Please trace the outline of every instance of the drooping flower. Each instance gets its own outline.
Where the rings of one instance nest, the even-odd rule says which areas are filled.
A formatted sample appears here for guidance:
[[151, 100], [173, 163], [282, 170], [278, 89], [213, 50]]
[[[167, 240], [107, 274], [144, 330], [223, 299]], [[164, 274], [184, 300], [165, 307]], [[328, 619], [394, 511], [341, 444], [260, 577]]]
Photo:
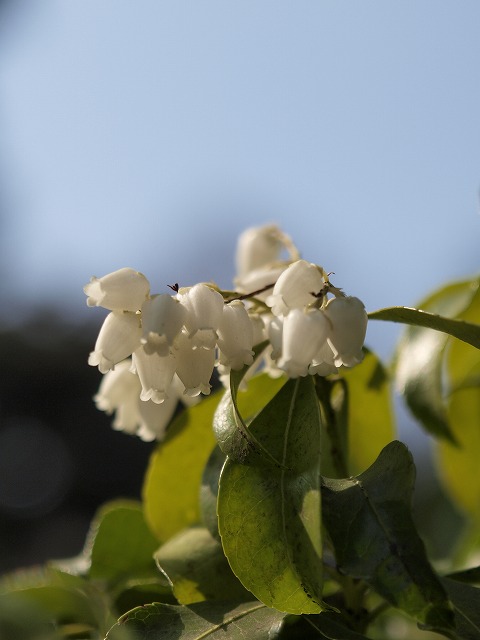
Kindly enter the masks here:
[[134, 312], [140, 309], [143, 303], [148, 297], [150, 289], [150, 285], [146, 277], [141, 273], [129, 268], [123, 268], [106, 275], [100, 278], [92, 277], [90, 282], [83, 288], [87, 296], [87, 306], [100, 306], [112, 311], [129, 311]]
[[222, 295], [207, 285], [200, 283], [179, 293], [178, 298], [179, 302], [186, 310], [184, 324], [188, 332], [188, 336], [192, 339], [192, 346], [207, 349], [214, 349], [217, 339], [217, 330], [221, 320], [224, 303], [224, 299]]
[[234, 370], [240, 370], [243, 366], [252, 364], [253, 360], [253, 327], [245, 307], [241, 301], [237, 300], [224, 305], [223, 314], [218, 333], [219, 360], [221, 364], [231, 367]]
[[127, 359], [117, 364], [115, 368], [104, 375], [98, 391], [94, 398], [95, 403], [97, 408], [109, 414], [115, 413], [115, 417], [112, 425], [114, 429], [123, 431], [132, 434], [137, 432], [140, 422], [140, 415], [138, 406], [141, 386], [138, 376], [131, 372], [131, 360]]
[[164, 402], [169, 396], [168, 392], [172, 382], [176, 367], [175, 357], [171, 352], [164, 356], [156, 352], [148, 354], [142, 345], [133, 353], [132, 360], [132, 367], [138, 375], [141, 383], [142, 390], [139, 398], [143, 401], [151, 400], [155, 403], [159, 404]]
[[282, 343], [282, 351], [277, 363], [278, 367], [285, 371], [290, 378], [294, 378], [307, 375], [313, 358], [328, 337], [329, 323], [323, 312], [318, 309], [292, 309], [283, 320]]
[[272, 313], [278, 316], [283, 315], [287, 315], [291, 309], [297, 309], [305, 307], [315, 301], [314, 294], [318, 294], [325, 284], [324, 273], [322, 268], [317, 265], [308, 262], [304, 260], [298, 260], [290, 265], [279, 277], [273, 289], [272, 294], [267, 297], [266, 302], [272, 309]]
[[331, 328], [327, 340], [334, 354], [334, 363], [336, 367], [343, 366], [351, 367], [361, 362], [363, 358], [362, 349], [367, 329], [368, 317], [362, 301], [355, 297], [346, 296], [331, 299], [325, 307], [325, 313], [330, 321]]
[[180, 304], [178, 300], [167, 294], [160, 294], [153, 297], [142, 304], [142, 326], [143, 332], [141, 341], [144, 346], [146, 353], [151, 354], [156, 353], [161, 356], [168, 355], [170, 348], [173, 344], [175, 337], [180, 333], [187, 314], [186, 308]]
[[95, 346], [94, 351], [90, 353], [88, 363], [92, 366], [97, 366], [102, 373], [105, 373], [111, 369], [118, 363], [130, 356], [135, 349], [140, 345], [141, 331], [138, 317], [135, 313], [129, 312], [121, 312], [113, 311], [106, 318], [99, 333]]
[[186, 331], [180, 333], [175, 342], [175, 346], [174, 350], [176, 366], [176, 374], [184, 386], [184, 394], [191, 397], [197, 396], [201, 393], [208, 395], [211, 389], [210, 381], [213, 371], [215, 363], [215, 353], [214, 349], [202, 349], [195, 348], [193, 339], [189, 338]]

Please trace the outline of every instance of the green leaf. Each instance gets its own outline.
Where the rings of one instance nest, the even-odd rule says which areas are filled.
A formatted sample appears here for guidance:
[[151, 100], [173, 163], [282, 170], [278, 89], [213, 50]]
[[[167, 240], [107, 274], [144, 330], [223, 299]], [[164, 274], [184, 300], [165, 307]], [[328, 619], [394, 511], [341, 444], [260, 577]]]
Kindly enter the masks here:
[[122, 617], [118, 623], [107, 635], [106, 640], [110, 640], [111, 634], [117, 627], [124, 627], [134, 632], [136, 640], [246, 640], [273, 640], [278, 636], [284, 616], [281, 612], [266, 607], [258, 602], [236, 604], [232, 603], [202, 602], [186, 606], [174, 606], [155, 603], [135, 609]]
[[[221, 474], [218, 501], [219, 528], [225, 553], [233, 570], [247, 589], [268, 606], [290, 613], [319, 613], [323, 608], [321, 601], [322, 588], [320, 474], [320, 413], [313, 381], [310, 377], [293, 380], [289, 380], [251, 424], [249, 430], [271, 457], [265, 457], [252, 449], [242, 465], [228, 458]], [[270, 463], [271, 458], [279, 460], [280, 466]]]
[[[480, 589], [449, 579], [443, 579], [442, 582], [448, 594], [453, 605], [455, 626], [455, 631], [454, 638], [460, 640], [479, 640], [480, 636]], [[447, 630], [440, 628], [435, 625], [422, 625], [422, 628], [442, 632], [449, 632]]]
[[[248, 383], [247, 390], [241, 391], [243, 380], [250, 370], [250, 366], [246, 366], [240, 371], [232, 371], [230, 377], [230, 390], [226, 392], [215, 413], [213, 427], [217, 441], [223, 453], [231, 458], [242, 462], [249, 450], [260, 452], [266, 457], [277, 463], [279, 461], [273, 460], [269, 451], [264, 449], [253, 433], [249, 430], [248, 425], [254, 417], [280, 389], [285, 383], [286, 377], [273, 378], [264, 373], [254, 376]], [[264, 343], [255, 348], [256, 355], [261, 353]]]
[[219, 392], [204, 399], [197, 405], [182, 412], [172, 423], [165, 441], [159, 445], [151, 456], [143, 487], [143, 495], [145, 518], [152, 531], [160, 541], [165, 541], [174, 534], [191, 525], [199, 522], [200, 518], [199, 503], [198, 499], [203, 469], [215, 445], [212, 423], [214, 413], [221, 396]]
[[158, 542], [146, 524], [140, 503], [132, 501], [119, 501], [109, 503], [101, 508], [94, 519], [87, 544], [90, 548], [91, 561], [90, 578], [106, 580], [111, 584], [141, 574], [149, 573], [153, 575], [158, 575], [153, 558], [154, 552], [158, 546]]
[[218, 490], [220, 473], [225, 462], [226, 457], [217, 445], [213, 451], [206, 465], [202, 478], [202, 483], [200, 493], [200, 505], [203, 523], [213, 537], [220, 541], [220, 536], [218, 530], [217, 505]]
[[56, 629], [49, 613], [39, 607], [34, 603], [30, 603], [18, 598], [15, 594], [0, 594], [0, 638], [7, 640], [62, 640], [61, 630]]
[[85, 636], [96, 629], [103, 633], [111, 623], [105, 595], [91, 583], [78, 576], [73, 576], [51, 568], [37, 568], [15, 573], [4, 576], [1, 582], [1, 591], [8, 593], [12, 600], [18, 602], [20, 606], [30, 606], [48, 614], [50, 620], [54, 621], [56, 626], [69, 625], [84, 631]]
[[195, 527], [181, 532], [160, 547], [155, 556], [158, 565], [172, 585], [174, 594], [180, 604], [188, 604], [205, 600], [252, 601], [252, 594], [245, 589], [232, 572], [225, 556], [220, 542], [212, 537], [206, 528]]
[[369, 319], [390, 321], [432, 329], [442, 332], [457, 338], [479, 349], [480, 349], [480, 325], [469, 323], [463, 321], [446, 318], [426, 311], [407, 307], [392, 307], [373, 312], [368, 314]]
[[[346, 450], [348, 454], [348, 475], [359, 473], [372, 464], [386, 444], [392, 441], [395, 436], [395, 423], [393, 411], [389, 376], [382, 363], [373, 352], [366, 350], [362, 363], [350, 369], [341, 370], [342, 380], [317, 380], [333, 385], [332, 396], [332, 404], [339, 422], [344, 421], [347, 441]], [[332, 445], [328, 432], [325, 431], [322, 449], [322, 464], [323, 474], [332, 477], [340, 477], [333, 462]], [[338, 414], [345, 412], [343, 418]], [[334, 425], [340, 430], [340, 426]]]
[[447, 412], [449, 423], [458, 446], [454, 447], [445, 442], [438, 442], [438, 453], [440, 476], [447, 491], [458, 507], [472, 518], [475, 526], [480, 525], [480, 514], [479, 510], [480, 498], [480, 482], [479, 463], [480, 441], [480, 388], [464, 388], [452, 393], [448, 399]]
[[436, 292], [420, 304], [426, 311], [410, 310], [386, 310], [372, 314], [372, 318], [393, 319], [392, 315], [421, 326], [412, 326], [406, 330], [397, 350], [396, 359], [396, 378], [399, 389], [405, 396], [408, 405], [413, 414], [422, 424], [426, 430], [435, 435], [455, 442], [448, 420], [444, 403], [442, 382], [444, 353], [449, 339], [449, 334], [468, 341], [473, 337], [480, 334], [480, 326], [434, 315], [438, 313], [455, 318], [469, 306], [480, 284], [476, 280], [451, 284]]
[[368, 470], [356, 477], [342, 480], [324, 479], [323, 501], [324, 522], [334, 546], [338, 566], [341, 573], [364, 580], [389, 602], [422, 622], [447, 627], [451, 626], [452, 613], [445, 592], [427, 559], [423, 543], [417, 533], [411, 515], [410, 506], [415, 474], [415, 469], [411, 455], [403, 444], [396, 441], [384, 448], [377, 460]]
[[472, 567], [473, 568], [457, 571], [446, 576], [445, 577], [449, 579], [472, 584], [480, 584], [480, 566]]
[[305, 618], [312, 627], [316, 629], [319, 633], [318, 637], [322, 640], [369, 640], [366, 636], [357, 632], [353, 631], [345, 625], [345, 623], [340, 615], [333, 612], [326, 611], [318, 615], [305, 616]]

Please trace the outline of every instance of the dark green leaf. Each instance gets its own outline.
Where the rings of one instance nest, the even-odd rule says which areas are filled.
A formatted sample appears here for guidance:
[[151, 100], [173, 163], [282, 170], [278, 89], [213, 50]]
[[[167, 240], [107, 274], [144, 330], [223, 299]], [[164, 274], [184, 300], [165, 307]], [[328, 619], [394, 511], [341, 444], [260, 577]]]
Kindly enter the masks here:
[[89, 536], [89, 542], [91, 558], [91, 565], [89, 574], [91, 578], [107, 580], [110, 584], [130, 578], [136, 575], [148, 573], [154, 575], [158, 574], [152, 555], [158, 546], [158, 542], [146, 524], [140, 503], [132, 501], [115, 501], [102, 507], [94, 519]]
[[443, 579], [442, 582], [448, 594], [453, 605], [455, 625], [455, 633], [450, 635], [448, 629], [444, 629], [433, 624], [422, 625], [423, 628], [445, 633], [456, 640], [479, 640], [480, 636], [480, 589], [472, 586], [448, 579]]
[[480, 567], [478, 566], [473, 568], [457, 571], [447, 575], [446, 578], [453, 580], [471, 584], [480, 584]]
[[0, 597], [0, 638], [7, 640], [62, 640], [61, 630], [56, 629], [49, 613], [34, 603], [26, 601], [13, 594], [2, 594]]
[[333, 612], [324, 612], [318, 615], [304, 616], [310, 625], [316, 629], [319, 633], [318, 637], [322, 640], [369, 640], [366, 636], [352, 630], [346, 626], [345, 622], [340, 615]]
[[[480, 334], [480, 326], [451, 319], [459, 316], [470, 304], [478, 288], [478, 281], [467, 281], [449, 285], [431, 295], [420, 304], [427, 311], [409, 310], [398, 311], [397, 316], [404, 318], [408, 316], [415, 326], [410, 327], [406, 330], [397, 350], [396, 359], [396, 378], [399, 389], [405, 396], [408, 406], [414, 415], [430, 433], [455, 442], [448, 420], [444, 403], [442, 382], [444, 353], [449, 339], [449, 334], [464, 339]], [[374, 318], [381, 314], [383, 319], [392, 319], [388, 313], [376, 312], [371, 316]]]
[[164, 544], [158, 551], [155, 557], [158, 565], [172, 584], [174, 594], [180, 604], [188, 604], [205, 600], [252, 601], [252, 594], [245, 589], [232, 572], [223, 551], [221, 544], [205, 528], [195, 527], [179, 533]]
[[280, 631], [284, 615], [280, 612], [266, 607], [258, 602], [236, 604], [232, 603], [202, 602], [186, 606], [174, 606], [155, 603], [135, 609], [122, 617], [118, 623], [107, 635], [106, 640], [110, 640], [112, 632], [119, 627], [124, 627], [133, 632], [135, 640], [246, 640], [274, 640]]
[[[291, 613], [318, 613], [324, 608], [321, 601], [322, 587], [320, 477], [320, 414], [313, 381], [310, 377], [288, 381], [248, 428], [261, 446], [260, 454], [254, 450], [248, 450], [242, 465], [228, 458], [221, 474], [218, 501], [219, 528], [225, 553], [234, 572], [245, 586], [260, 600], [269, 606]], [[271, 463], [271, 459], [279, 460], [279, 467]], [[262, 451], [268, 451], [269, 456], [264, 456]]]
[[415, 529], [410, 509], [415, 473], [412, 457], [404, 445], [394, 441], [383, 450], [374, 465], [357, 477], [342, 480], [324, 479], [323, 503], [324, 507], [324, 522], [334, 546], [337, 561], [340, 572], [364, 580], [389, 602], [422, 622], [446, 627], [450, 626], [452, 614], [446, 594], [426, 557], [424, 546]]
[[215, 445], [212, 423], [214, 413], [221, 396], [219, 392], [204, 399], [197, 405], [182, 412], [172, 423], [165, 441], [159, 444], [151, 457], [143, 485], [143, 495], [145, 518], [151, 529], [160, 541], [164, 541], [182, 529], [199, 522], [200, 518], [199, 503], [198, 499], [203, 471], [206, 463]]

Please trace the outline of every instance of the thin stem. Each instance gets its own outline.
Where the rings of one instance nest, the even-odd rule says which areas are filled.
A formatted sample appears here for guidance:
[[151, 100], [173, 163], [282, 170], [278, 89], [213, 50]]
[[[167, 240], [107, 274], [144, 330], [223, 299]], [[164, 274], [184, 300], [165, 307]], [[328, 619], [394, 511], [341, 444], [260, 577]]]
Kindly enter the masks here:
[[243, 300], [251, 298], [256, 296], [274, 287], [276, 283], [271, 283], [261, 288], [249, 293], [241, 294], [236, 295], [225, 300], [226, 304], [227, 303], [237, 300]]

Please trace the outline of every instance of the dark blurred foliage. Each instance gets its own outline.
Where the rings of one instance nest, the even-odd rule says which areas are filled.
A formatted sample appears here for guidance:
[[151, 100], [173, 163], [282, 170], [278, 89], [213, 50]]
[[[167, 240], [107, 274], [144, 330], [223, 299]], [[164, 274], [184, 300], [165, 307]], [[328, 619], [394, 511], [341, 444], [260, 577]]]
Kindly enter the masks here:
[[81, 550], [91, 517], [101, 503], [115, 497], [140, 497], [142, 480], [153, 445], [111, 429], [111, 418], [98, 411], [92, 400], [101, 378], [97, 370], [87, 365], [88, 352], [93, 348], [99, 325], [72, 325], [46, 313], [40, 313], [19, 328], [4, 328], [0, 333], [0, 360], [3, 372], [0, 378], [0, 572], [56, 558], [75, 555]]

